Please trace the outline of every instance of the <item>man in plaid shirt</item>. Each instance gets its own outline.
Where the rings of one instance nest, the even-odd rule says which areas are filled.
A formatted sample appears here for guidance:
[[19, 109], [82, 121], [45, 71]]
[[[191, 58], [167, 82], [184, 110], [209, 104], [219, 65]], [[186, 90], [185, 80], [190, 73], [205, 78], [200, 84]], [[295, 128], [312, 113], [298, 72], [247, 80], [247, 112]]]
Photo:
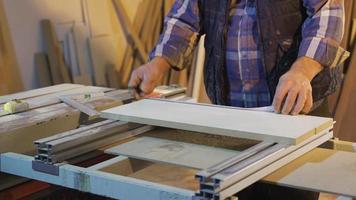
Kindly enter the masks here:
[[[165, 20], [165, 28], [156, 47], [150, 54], [150, 62], [134, 70], [128, 86], [137, 88], [141, 91], [140, 95], [149, 94], [158, 85], [164, 74], [171, 68], [179, 70], [188, 65], [193, 51], [201, 35], [206, 34], [205, 46], [206, 50], [206, 61], [204, 75], [208, 95], [213, 103], [242, 107], [256, 107], [273, 105], [276, 113], [296, 115], [300, 113], [307, 113], [316, 109], [324, 102], [326, 96], [335, 90], [336, 86], [329, 86], [339, 81], [335, 74], [341, 72], [335, 64], [341, 50], [339, 46], [344, 32], [344, 15], [343, 0], [177, 0]], [[318, 194], [270, 186], [266, 187], [261, 185], [247, 190], [255, 190], [247, 195], [240, 193], [240, 198], [259, 199], [285, 199], [292, 194], [291, 199], [317, 199]], [[277, 68], [284, 68], [281, 73], [275, 72]], [[271, 79], [277, 79], [275, 85]]]

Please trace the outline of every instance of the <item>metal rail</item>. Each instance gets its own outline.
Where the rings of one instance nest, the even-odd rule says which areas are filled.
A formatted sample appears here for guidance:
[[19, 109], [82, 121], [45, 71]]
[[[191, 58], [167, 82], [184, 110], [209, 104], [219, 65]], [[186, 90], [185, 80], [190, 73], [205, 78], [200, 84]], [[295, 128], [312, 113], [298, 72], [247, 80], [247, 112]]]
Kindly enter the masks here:
[[95, 124], [84, 127], [71, 131], [59, 134], [57, 136], [53, 136], [39, 140], [35, 142], [36, 150], [37, 154], [35, 156], [36, 161], [41, 161], [48, 164], [52, 164], [63, 161], [88, 152], [95, 150], [99, 148], [116, 142], [125, 139], [129, 138], [148, 131], [154, 128], [151, 126], [147, 126], [136, 124], [124, 122], [117, 122], [109, 120], [101, 122]]

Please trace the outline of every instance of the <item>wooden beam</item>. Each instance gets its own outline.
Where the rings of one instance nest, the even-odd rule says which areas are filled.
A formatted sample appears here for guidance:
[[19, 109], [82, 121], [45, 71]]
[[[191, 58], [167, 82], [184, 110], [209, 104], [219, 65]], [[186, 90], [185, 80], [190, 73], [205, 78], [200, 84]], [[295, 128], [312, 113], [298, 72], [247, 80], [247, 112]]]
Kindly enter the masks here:
[[0, 1], [0, 58], [1, 62], [0, 63], [0, 95], [16, 92], [23, 90], [23, 84], [18, 65], [15, 52], [13, 45], [13, 40], [12, 40], [10, 31], [8, 27], [8, 23], [6, 13], [4, 8], [3, 1]]
[[59, 62], [57, 55], [56, 45], [57, 41], [55, 35], [54, 29], [52, 24], [50, 20], [42, 20], [41, 23], [44, 35], [44, 39], [47, 53], [49, 58], [51, 76], [54, 84], [55, 84], [63, 83], [63, 78], [60, 71]]
[[[27, 99], [25, 100], [28, 104], [29, 105], [29, 109], [33, 109], [46, 106], [52, 105], [58, 103], [62, 102], [61, 101], [59, 97], [60, 96], [72, 95], [77, 94], [94, 93], [106, 92], [111, 90], [112, 89], [99, 87], [89, 86], [82, 87], [65, 91], [55, 93]], [[5, 112], [1, 106], [0, 108], [0, 116], [9, 115], [9, 113]]]
[[25, 116], [24, 113], [0, 117], [1, 124], [0, 127], [0, 153], [7, 152], [15, 152], [29, 154], [34, 154], [34, 148], [33, 141], [45, 137], [61, 132], [73, 129], [78, 126], [80, 113], [79, 111], [64, 104], [56, 104], [58, 105], [49, 106], [44, 108], [40, 108], [27, 112]]
[[51, 21], [47, 19], [41, 21], [41, 23], [43, 30], [46, 49], [49, 58], [50, 70], [53, 82], [55, 84], [64, 83], [62, 82], [71, 83], [67, 67], [64, 64], [63, 55], [61, 51], [61, 49], [58, 43], [55, 31], [53, 25]]
[[143, 61], [141, 62], [146, 62], [148, 56], [147, 52], [146, 52], [143, 44], [138, 36], [139, 35], [135, 32], [128, 16], [125, 9], [120, 1], [121, 0], [112, 0], [118, 18], [120, 23], [121, 23], [124, 33], [130, 45], [131, 44], [138, 51], [140, 59]]
[[36, 53], [35, 56], [35, 66], [38, 72], [39, 80], [41, 88], [42, 87], [44, 87], [52, 85], [52, 82], [49, 70], [49, 66], [48, 62], [47, 55], [43, 53]]
[[83, 85], [73, 84], [61, 84], [57, 85], [51, 86], [32, 90], [21, 92], [8, 95], [0, 96], [0, 104], [2, 104], [15, 99], [24, 99], [36, 97], [48, 94], [52, 94], [58, 92], [80, 88], [84, 87]]
[[62, 47], [58, 41], [57, 43], [57, 48], [56, 48], [59, 64], [60, 69], [63, 79], [64, 83], [72, 83], [71, 77], [69, 72], [69, 68], [65, 63], [64, 56], [64, 52]]
[[327, 118], [300, 115], [296, 116], [284, 115], [272, 113], [255, 111], [249, 111], [236, 108], [203, 104], [197, 104], [181, 102], [177, 102], [166, 100], [144, 99], [133, 103], [103, 111], [101, 117], [126, 121], [178, 129], [235, 137], [293, 144], [297, 144], [314, 135], [318, 134], [321, 131], [333, 127], [333, 119]]
[[[136, 16], [134, 20], [133, 27], [133, 31], [137, 31], [135, 32], [140, 35], [139, 36], [141, 40], [143, 45], [147, 44], [148, 38], [152, 36], [152, 32], [148, 32], [147, 28], [148, 24], [152, 25], [152, 19], [145, 19], [148, 17], [145, 17], [151, 14], [149, 13], [154, 13], [154, 7], [156, 6], [148, 1], [142, 1], [139, 5], [137, 10], [141, 12], [136, 12]], [[138, 53], [132, 45], [126, 48], [124, 56], [123, 63], [121, 69], [120, 74], [122, 74], [122, 80], [121, 82], [122, 86], [126, 87], [130, 78], [130, 76], [134, 68], [139, 66], [147, 62], [147, 60], [143, 60], [139, 57]], [[146, 46], [144, 46], [147, 51]]]
[[75, 83], [77, 82], [81, 84], [87, 85], [91, 85], [93, 84], [88, 72], [88, 68], [90, 67], [90, 61], [89, 44], [88, 42], [89, 38], [89, 34], [86, 26], [82, 25], [78, 25], [73, 27], [73, 33], [75, 45], [75, 53], [77, 62], [79, 69], [79, 76], [73, 76], [73, 79]]

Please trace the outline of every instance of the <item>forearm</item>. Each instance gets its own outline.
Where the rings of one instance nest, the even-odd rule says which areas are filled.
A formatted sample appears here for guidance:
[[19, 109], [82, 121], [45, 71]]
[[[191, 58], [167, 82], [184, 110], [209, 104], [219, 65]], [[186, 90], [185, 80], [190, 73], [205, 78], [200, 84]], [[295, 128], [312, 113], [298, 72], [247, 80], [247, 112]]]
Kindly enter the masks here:
[[318, 62], [325, 67], [329, 67], [333, 62], [336, 57], [337, 52], [344, 33], [344, 13], [343, 0], [304, 0], [304, 6], [306, 7], [307, 11], [309, 17], [306, 20], [303, 25], [302, 36], [302, 40], [299, 51], [299, 57], [308, 57]]
[[150, 54], [150, 58], [151, 60], [156, 57], [161, 57], [165, 59], [173, 68], [180, 69], [184, 68], [192, 53], [199, 37], [200, 27], [200, 20], [198, 4], [197, 0], [177, 0], [174, 5], [172, 9], [165, 19], [165, 24], [163, 33], [161, 35], [156, 47], [152, 51]]
[[308, 78], [309, 81], [311, 81], [318, 73], [322, 71], [323, 67], [319, 62], [315, 60], [308, 57], [301, 57], [297, 59], [297, 60], [292, 66], [290, 70], [290, 72], [301, 73]]

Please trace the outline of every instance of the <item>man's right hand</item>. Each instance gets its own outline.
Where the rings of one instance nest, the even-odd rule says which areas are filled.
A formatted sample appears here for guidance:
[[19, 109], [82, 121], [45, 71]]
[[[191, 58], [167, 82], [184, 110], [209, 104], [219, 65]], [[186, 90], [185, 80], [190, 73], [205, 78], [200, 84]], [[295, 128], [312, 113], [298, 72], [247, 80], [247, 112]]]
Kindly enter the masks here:
[[170, 65], [169, 64], [164, 58], [160, 57], [156, 57], [153, 59], [148, 63], [141, 66], [135, 70], [134, 70], [132, 74], [129, 82], [128, 87], [131, 88], [134, 94], [133, 95], [142, 97], [149, 94], [153, 92], [154, 88], [158, 86], [160, 83], [165, 73], [170, 69]]

